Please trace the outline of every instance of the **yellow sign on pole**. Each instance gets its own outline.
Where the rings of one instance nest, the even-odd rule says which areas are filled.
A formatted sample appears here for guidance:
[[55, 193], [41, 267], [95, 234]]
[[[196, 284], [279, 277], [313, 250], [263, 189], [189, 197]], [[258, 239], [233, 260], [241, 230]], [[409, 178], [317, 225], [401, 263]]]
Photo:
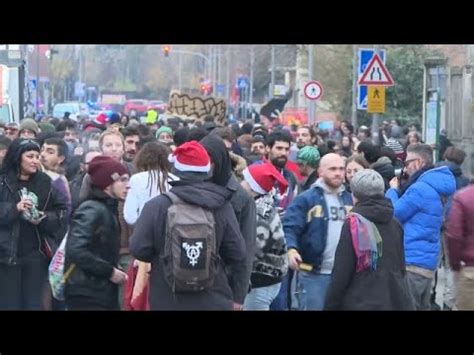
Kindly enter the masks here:
[[369, 85], [368, 90], [367, 113], [385, 113], [385, 86], [373, 85]]

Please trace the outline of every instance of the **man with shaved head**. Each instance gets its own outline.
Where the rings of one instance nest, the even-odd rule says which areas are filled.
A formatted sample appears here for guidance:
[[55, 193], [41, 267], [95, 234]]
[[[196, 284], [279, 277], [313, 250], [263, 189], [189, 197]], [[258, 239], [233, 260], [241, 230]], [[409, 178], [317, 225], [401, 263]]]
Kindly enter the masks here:
[[283, 226], [288, 248], [289, 267], [296, 271], [294, 290], [295, 296], [292, 301], [292, 307], [301, 310], [323, 310], [326, 293], [328, 288], [334, 263], [336, 248], [338, 244], [342, 226], [346, 215], [352, 207], [352, 197], [345, 189], [343, 184], [345, 167], [342, 157], [337, 154], [330, 153], [321, 158], [318, 170], [319, 178], [308, 190], [296, 197], [289, 207], [283, 220]]

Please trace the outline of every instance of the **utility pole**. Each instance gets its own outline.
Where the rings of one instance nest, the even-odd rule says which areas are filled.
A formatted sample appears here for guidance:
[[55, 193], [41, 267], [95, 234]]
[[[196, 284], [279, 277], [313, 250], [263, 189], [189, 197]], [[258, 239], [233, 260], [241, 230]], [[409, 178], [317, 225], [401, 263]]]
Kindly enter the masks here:
[[351, 121], [353, 126], [357, 128], [357, 100], [358, 82], [357, 84], [358, 78], [358, 52], [357, 45], [353, 45], [353, 62], [352, 60], [353, 68], [353, 82], [352, 103], [352, 110]]
[[[378, 130], [379, 126], [380, 116], [378, 113], [374, 113], [373, 115], [372, 113], [372, 125], [371, 130], [372, 140], [375, 145], [379, 144], [379, 132]], [[379, 45], [375, 45], [374, 48], [374, 54], [380, 55]]]
[[271, 45], [271, 83], [270, 88], [269, 99], [272, 99], [274, 95], [275, 76], [275, 46], [273, 45]]
[[207, 78], [204, 79], [211, 81], [212, 81], [212, 67], [213, 69], [212, 63], [213, 59], [212, 54], [212, 49], [213, 45], [209, 45], [208, 50], [208, 59], [209, 57], [208, 66], [208, 74]]
[[[218, 74], [216, 86], [216, 95], [217, 93], [217, 85], [222, 85], [223, 81], [223, 58], [222, 53], [223, 55], [223, 49], [221, 44], [218, 48]], [[220, 96], [223, 94], [221, 93], [218, 95]]]
[[214, 45], [213, 52], [214, 59], [213, 64], [214, 68], [213, 69], [213, 81], [212, 83], [213, 93], [215, 93], [217, 83], [217, 79], [218, 61], [218, 45]]
[[40, 113], [39, 112], [39, 96], [40, 78], [39, 72], [40, 70], [40, 51], [38, 43], [36, 46], [36, 114]]
[[252, 44], [251, 48], [250, 59], [250, 79], [249, 98], [249, 107], [251, 115], [253, 111], [253, 99], [254, 71], [255, 48]]
[[[314, 79], [314, 45], [309, 45], [308, 48], [308, 77], [309, 81], [313, 81]], [[309, 100], [308, 109], [308, 114], [309, 122], [310, 126], [314, 126], [314, 125], [316, 121], [316, 104], [315, 100]]]
[[226, 85], [225, 87], [226, 91], [225, 95], [226, 97], [227, 107], [229, 107], [230, 103], [230, 90], [231, 86], [230, 77], [230, 70], [231, 50], [230, 45], [227, 45], [226, 62]]
[[182, 92], [182, 53], [178, 53], [178, 68], [179, 66], [178, 73], [178, 89], [181, 94]]

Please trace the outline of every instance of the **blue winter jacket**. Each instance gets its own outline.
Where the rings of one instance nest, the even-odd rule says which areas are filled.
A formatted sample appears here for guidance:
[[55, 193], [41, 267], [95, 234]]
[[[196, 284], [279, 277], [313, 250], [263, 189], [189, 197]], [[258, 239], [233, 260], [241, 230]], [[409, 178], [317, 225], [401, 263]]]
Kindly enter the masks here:
[[434, 271], [437, 267], [440, 251], [440, 231], [443, 220], [443, 204], [442, 197], [447, 198], [455, 192], [456, 186], [455, 178], [449, 168], [444, 166], [429, 170], [422, 174], [405, 192], [400, 198], [396, 189], [389, 189], [386, 194], [386, 197], [390, 198], [394, 207], [394, 215], [402, 224], [404, 228], [404, 236], [405, 256], [406, 264], [420, 267]]
[[[323, 189], [317, 186], [314, 186], [296, 197], [288, 208], [282, 222], [288, 249], [297, 249], [304, 263], [311, 264], [315, 273], [320, 269], [323, 254], [326, 244], [329, 215]], [[352, 209], [352, 196], [346, 191], [339, 193], [339, 197], [346, 209], [346, 213]]]

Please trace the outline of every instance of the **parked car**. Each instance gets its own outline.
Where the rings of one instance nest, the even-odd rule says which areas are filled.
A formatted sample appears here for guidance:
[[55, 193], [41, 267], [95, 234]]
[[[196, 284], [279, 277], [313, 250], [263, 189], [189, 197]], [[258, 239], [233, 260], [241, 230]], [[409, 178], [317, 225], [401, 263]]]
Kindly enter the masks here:
[[148, 109], [148, 100], [135, 99], [133, 100], [128, 100], [125, 102], [124, 109], [124, 113], [131, 116], [141, 116], [146, 115], [146, 113]]
[[159, 113], [163, 113], [165, 112], [167, 108], [167, 104], [164, 102], [160, 100], [150, 100], [148, 106], [148, 110], [153, 109], [157, 111]]

